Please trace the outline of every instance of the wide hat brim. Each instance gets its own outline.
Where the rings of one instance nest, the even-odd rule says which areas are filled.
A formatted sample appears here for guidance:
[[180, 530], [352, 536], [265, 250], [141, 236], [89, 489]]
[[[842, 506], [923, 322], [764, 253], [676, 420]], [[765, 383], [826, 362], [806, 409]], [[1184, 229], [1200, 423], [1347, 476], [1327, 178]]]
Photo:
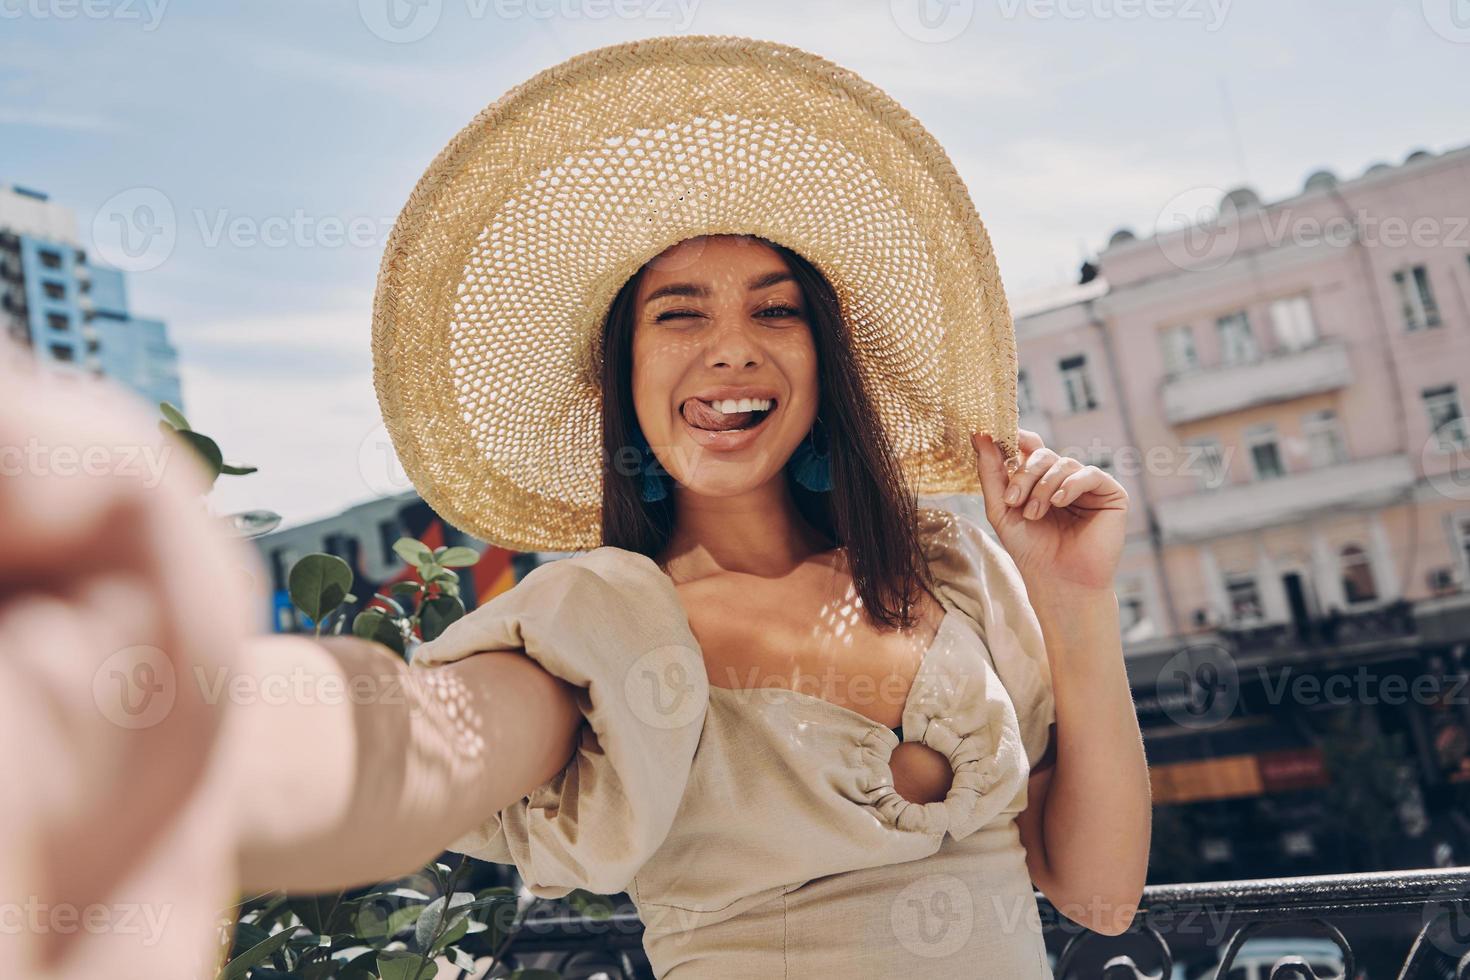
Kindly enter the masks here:
[[988, 432], [1009, 458], [1017, 448], [1016, 359], [1013, 325], [989, 238], [960, 177], [940, 145], [903, 107], [854, 73], [798, 47], [741, 37], [691, 35], [647, 39], [591, 50], [539, 73], [486, 108], [443, 149], [420, 179], [394, 225], [380, 268], [373, 309], [374, 384], [388, 435], [408, 477], [425, 501], [450, 524], [489, 543], [517, 550], [574, 551], [600, 546], [602, 479], [600, 340], [603, 321], [618, 290], [647, 260], [688, 237], [728, 233], [762, 236], [804, 255], [835, 288], [864, 382], [908, 484], [915, 494], [980, 493], [971, 432]]

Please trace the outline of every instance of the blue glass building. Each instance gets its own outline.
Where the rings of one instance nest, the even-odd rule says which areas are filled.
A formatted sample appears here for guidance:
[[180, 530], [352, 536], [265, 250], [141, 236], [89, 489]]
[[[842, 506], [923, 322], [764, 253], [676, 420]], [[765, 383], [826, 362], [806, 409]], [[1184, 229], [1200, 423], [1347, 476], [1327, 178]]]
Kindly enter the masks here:
[[90, 262], [79, 244], [74, 214], [38, 191], [16, 186], [0, 188], [0, 331], [31, 350], [39, 361], [60, 371], [73, 371], [108, 377], [136, 393], [153, 411], [161, 400], [183, 408], [177, 354], [161, 321], [133, 316], [128, 307], [125, 278], [121, 271]]

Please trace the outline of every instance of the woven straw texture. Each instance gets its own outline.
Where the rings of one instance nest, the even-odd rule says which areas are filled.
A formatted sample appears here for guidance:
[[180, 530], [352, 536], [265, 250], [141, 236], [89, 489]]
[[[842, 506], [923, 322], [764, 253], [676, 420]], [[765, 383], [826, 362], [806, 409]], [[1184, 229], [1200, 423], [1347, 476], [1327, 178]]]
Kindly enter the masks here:
[[726, 233], [760, 235], [806, 256], [834, 285], [870, 395], [914, 493], [980, 493], [970, 432], [989, 432], [1008, 458], [1016, 453], [1016, 356], [1012, 322], [990, 242], [964, 185], [942, 148], [910, 113], [853, 72], [796, 47], [742, 37], [695, 35], [653, 38], [592, 50], [539, 73], [486, 108], [441, 151], [418, 182], [395, 224], [380, 267], [373, 309], [374, 382], [385, 425], [406, 473], [423, 498], [448, 522], [483, 541], [518, 550], [580, 550], [599, 546], [603, 470], [599, 371], [602, 322], [620, 286], [648, 260], [687, 237]]

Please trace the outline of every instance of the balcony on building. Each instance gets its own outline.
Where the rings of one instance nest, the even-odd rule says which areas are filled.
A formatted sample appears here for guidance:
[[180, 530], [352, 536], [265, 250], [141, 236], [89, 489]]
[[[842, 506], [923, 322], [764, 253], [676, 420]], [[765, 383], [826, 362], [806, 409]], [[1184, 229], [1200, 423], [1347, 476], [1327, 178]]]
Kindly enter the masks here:
[[1410, 457], [1400, 453], [1371, 458], [1358, 459], [1266, 480], [1235, 484], [1160, 500], [1157, 507], [1161, 532], [1166, 543], [1199, 541], [1306, 520], [1313, 515], [1331, 509], [1353, 510], [1373, 509], [1390, 504], [1413, 486], [1416, 478]]
[[1276, 353], [1246, 362], [1192, 370], [1172, 377], [1163, 385], [1162, 396], [1166, 418], [1170, 425], [1179, 425], [1275, 402], [1287, 401], [1346, 388], [1353, 383], [1353, 374], [1345, 343], [1335, 339], [1325, 339], [1304, 348]]

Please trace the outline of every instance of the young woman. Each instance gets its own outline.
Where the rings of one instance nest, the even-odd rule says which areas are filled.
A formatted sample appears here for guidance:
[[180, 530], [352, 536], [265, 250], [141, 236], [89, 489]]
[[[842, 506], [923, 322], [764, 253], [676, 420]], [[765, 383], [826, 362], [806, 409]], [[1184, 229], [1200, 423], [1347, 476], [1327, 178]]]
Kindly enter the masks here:
[[[352, 638], [267, 637], [246, 641], [229, 688], [262, 695], [229, 699], [225, 744], [202, 776], [234, 821], [192, 820], [236, 845], [242, 887], [322, 891], [409, 874], [446, 847], [515, 866], [536, 895], [629, 891], [645, 923], [645, 947], [660, 978], [976, 976], [1049, 978], [1032, 885], [1074, 920], [1108, 934], [1126, 929], [1145, 880], [1150, 818], [1147, 771], [1124, 668], [1112, 577], [1122, 545], [1128, 496], [1111, 475], [1053, 452], [1016, 424], [1014, 336], [990, 245], [953, 166], [914, 118], [853, 74], [796, 48], [739, 38], [683, 36], [601, 48], [543, 72], [489, 108], [442, 151], [411, 196], [386, 250], [374, 311], [375, 384], [394, 448], [420, 493], [448, 521], [502, 547], [577, 553], [546, 564], [415, 651], [410, 666], [382, 647]], [[917, 500], [939, 492], [980, 492], [991, 529]], [[182, 684], [169, 732], [193, 718], [202, 746], [217, 721]], [[158, 643], [184, 669], [191, 649]]]

